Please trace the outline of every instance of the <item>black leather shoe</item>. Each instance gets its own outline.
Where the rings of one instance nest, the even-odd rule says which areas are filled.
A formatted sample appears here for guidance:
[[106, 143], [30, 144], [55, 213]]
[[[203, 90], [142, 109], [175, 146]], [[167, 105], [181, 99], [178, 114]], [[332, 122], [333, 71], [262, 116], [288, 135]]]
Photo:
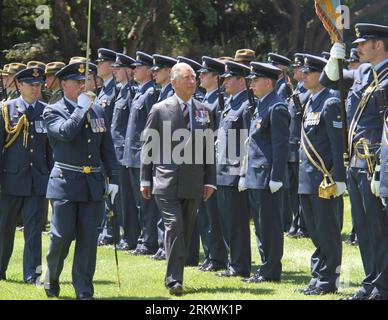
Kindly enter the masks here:
[[315, 287], [314, 289], [310, 290], [304, 292], [305, 295], [322, 295], [331, 294], [335, 294], [337, 293], [337, 289], [327, 290], [323, 290], [323, 289], [319, 287]]
[[94, 300], [93, 296], [91, 295], [93, 294], [87, 293], [82, 293], [79, 295], [77, 295], [76, 299], [79, 300]]
[[371, 295], [363, 291], [360, 290], [351, 296], [346, 297], [339, 300], [367, 300], [369, 297]]
[[2, 274], [0, 274], [0, 282], [2, 280], [6, 280], [6, 274], [4, 273]]
[[58, 281], [50, 281], [50, 283], [46, 282], [44, 283], [44, 287], [47, 297], [50, 298], [59, 297], [60, 290], [59, 283]]
[[314, 285], [310, 285], [310, 284], [308, 285], [304, 288], [300, 288], [296, 289], [296, 292], [303, 293], [308, 292], [306, 291], [310, 291], [316, 288]]
[[35, 285], [37, 283], [38, 279], [38, 277], [32, 276], [28, 277], [24, 282], [32, 285]]
[[127, 252], [132, 255], [151, 255], [156, 253], [153, 251], [151, 251], [147, 249], [140, 249], [138, 248], [132, 251]]
[[247, 283], [254, 283], [271, 282], [280, 282], [280, 280], [278, 279], [272, 279], [266, 278], [262, 276], [255, 275], [249, 278], [245, 278], [241, 279], [243, 281]]
[[382, 295], [378, 293], [373, 293], [366, 299], [369, 300], [387, 300], [385, 299], [384, 299]]
[[210, 264], [206, 263], [202, 264], [198, 269], [200, 271], [207, 271], [207, 267], [208, 268]]
[[211, 263], [211, 264], [208, 265], [204, 271], [211, 272], [215, 272], [217, 271], [226, 269], [228, 267], [224, 266], [216, 265]]
[[179, 296], [183, 294], [183, 287], [181, 283], [177, 282], [175, 284], [170, 287], [169, 288], [169, 294], [172, 295]]
[[241, 277], [247, 278], [251, 275], [249, 273], [247, 274], [241, 274], [234, 272], [230, 270], [224, 270], [226, 271], [219, 272], [215, 274], [216, 276], [221, 277], [236, 277], [240, 276]]

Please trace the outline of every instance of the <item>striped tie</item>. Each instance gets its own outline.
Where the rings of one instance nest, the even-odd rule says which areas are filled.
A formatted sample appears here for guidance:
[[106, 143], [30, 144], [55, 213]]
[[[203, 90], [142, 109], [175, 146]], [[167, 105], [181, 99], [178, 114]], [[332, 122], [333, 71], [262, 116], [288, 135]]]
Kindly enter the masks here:
[[183, 115], [186, 125], [187, 128], [190, 129], [190, 121], [189, 106], [185, 103], [183, 103]]

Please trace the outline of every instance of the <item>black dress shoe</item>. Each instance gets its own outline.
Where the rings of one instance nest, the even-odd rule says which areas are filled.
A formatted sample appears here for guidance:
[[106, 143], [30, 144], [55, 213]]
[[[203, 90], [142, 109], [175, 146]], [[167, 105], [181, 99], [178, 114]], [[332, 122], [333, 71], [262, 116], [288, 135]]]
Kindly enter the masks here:
[[34, 276], [31, 276], [27, 278], [24, 282], [29, 284], [34, 285], [37, 283], [38, 278]]
[[378, 293], [372, 293], [368, 298], [367, 300], [387, 300], [385, 299], [384, 299], [382, 295]]
[[169, 294], [172, 295], [179, 296], [183, 294], [183, 287], [181, 283], [177, 282], [175, 284], [169, 287]]
[[242, 274], [234, 272], [228, 269], [224, 271], [216, 273], [215, 275], [219, 277], [238, 277], [238, 276], [246, 278], [250, 276], [250, 274]]
[[202, 264], [198, 269], [200, 271], [207, 271], [207, 267], [208, 268], [210, 264], [206, 263]]
[[296, 289], [296, 292], [303, 293], [308, 292], [306, 291], [310, 291], [316, 288], [314, 285], [310, 285], [310, 284], [308, 285], [304, 288], [300, 288]]
[[319, 287], [315, 287], [315, 288], [304, 292], [305, 295], [322, 295], [331, 294], [335, 294], [337, 293], [337, 289], [327, 290], [325, 290]]
[[367, 300], [369, 298], [370, 294], [360, 290], [351, 296], [345, 297], [339, 300]]
[[151, 251], [147, 249], [140, 249], [138, 248], [132, 251], [127, 252], [132, 255], [151, 255], [155, 253], [154, 251]]
[[255, 275], [249, 278], [245, 278], [241, 279], [243, 282], [250, 283], [254, 283], [271, 282], [280, 282], [280, 280], [278, 279], [274, 279], [266, 278], [262, 276]]
[[217, 271], [226, 269], [228, 267], [224, 266], [216, 265], [211, 263], [211, 264], [208, 265], [204, 271], [211, 272], [215, 272]]
[[46, 294], [48, 298], [59, 297], [60, 290], [59, 283], [58, 281], [49, 281], [51, 282], [46, 282], [44, 283], [44, 287]]
[[89, 293], [82, 293], [79, 295], [77, 295], [76, 299], [79, 300], [94, 300], [93, 295]]
[[0, 274], [0, 282], [2, 280], [6, 280], [6, 274], [4, 273], [2, 274]]

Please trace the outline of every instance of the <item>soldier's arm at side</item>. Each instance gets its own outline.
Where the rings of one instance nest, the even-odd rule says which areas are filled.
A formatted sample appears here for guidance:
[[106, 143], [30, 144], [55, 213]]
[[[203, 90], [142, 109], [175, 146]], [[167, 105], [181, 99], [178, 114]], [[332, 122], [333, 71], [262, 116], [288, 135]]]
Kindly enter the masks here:
[[[214, 114], [208, 110], [210, 119], [209, 127], [206, 132], [210, 134], [206, 136], [206, 143], [204, 153], [205, 172], [204, 181], [204, 185], [212, 188], [216, 188], [216, 172], [215, 159], [214, 138], [214, 134], [216, 126], [216, 118]], [[207, 155], [207, 150], [211, 150], [212, 154], [212, 159], [208, 159], [206, 155]]]
[[270, 179], [273, 181], [281, 182], [285, 181], [286, 169], [286, 164], [288, 160], [289, 138], [289, 128], [290, 116], [286, 106], [282, 104], [274, 107], [271, 113], [270, 119], [271, 123], [271, 128], [272, 160], [272, 164], [271, 175]]
[[83, 120], [88, 110], [85, 108], [76, 107], [74, 111], [71, 115], [69, 119], [65, 119], [62, 115], [50, 106], [47, 106], [44, 111], [43, 116], [44, 120], [47, 130], [48, 134], [58, 140], [65, 142], [71, 142], [78, 133], [80, 132]]
[[323, 115], [327, 132], [329, 138], [330, 144], [333, 160], [333, 179], [338, 182], [346, 182], [346, 175], [343, 158], [342, 128], [342, 125], [340, 117], [340, 102], [338, 98], [330, 98], [326, 103], [326, 105], [323, 111]]

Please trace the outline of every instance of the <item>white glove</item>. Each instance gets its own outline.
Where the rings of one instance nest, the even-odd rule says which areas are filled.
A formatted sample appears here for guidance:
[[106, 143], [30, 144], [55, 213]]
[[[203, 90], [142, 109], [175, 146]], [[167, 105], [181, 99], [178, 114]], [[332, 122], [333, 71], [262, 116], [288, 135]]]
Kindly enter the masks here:
[[243, 192], [244, 191], [248, 189], [245, 186], [245, 177], [240, 177], [238, 185], [238, 190], [239, 192]]
[[269, 185], [269, 186], [271, 193], [274, 193], [278, 191], [283, 185], [283, 183], [281, 182], [274, 181], [270, 180]]
[[338, 81], [339, 79], [339, 71], [338, 60], [341, 59], [345, 59], [346, 53], [345, 45], [342, 43], [336, 42], [333, 46], [330, 52], [330, 57], [327, 64], [324, 69], [325, 72], [328, 77], [331, 81]]
[[92, 104], [94, 100], [93, 94], [92, 94], [89, 92], [83, 92], [78, 96], [77, 100], [77, 104], [80, 108], [84, 108], [89, 109]]
[[376, 196], [376, 197], [380, 197], [380, 165], [376, 165], [374, 174], [373, 175], [371, 183], [371, 190], [372, 194]]
[[118, 185], [114, 184], [109, 184], [108, 189], [108, 194], [109, 194], [111, 199], [111, 203], [113, 204], [116, 196], [118, 192]]
[[338, 197], [342, 195], [346, 190], [346, 183], [344, 182], [339, 182], [335, 181], [336, 187], [336, 195], [334, 196]]

